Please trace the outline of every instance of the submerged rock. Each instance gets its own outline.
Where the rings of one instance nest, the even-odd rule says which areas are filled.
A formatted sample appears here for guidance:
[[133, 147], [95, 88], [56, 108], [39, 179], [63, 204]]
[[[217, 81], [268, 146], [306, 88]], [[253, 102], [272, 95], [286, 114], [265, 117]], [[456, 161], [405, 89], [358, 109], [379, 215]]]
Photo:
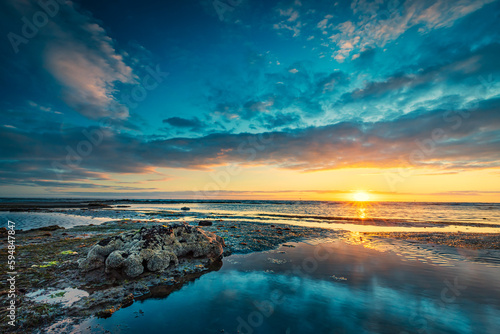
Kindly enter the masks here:
[[131, 277], [136, 277], [147, 271], [159, 272], [177, 265], [180, 259], [205, 258], [212, 262], [222, 258], [224, 242], [222, 238], [214, 234], [189, 225], [185, 224], [161, 225], [148, 228], [144, 227], [137, 231], [126, 232], [119, 235], [103, 239], [92, 247], [89, 251], [86, 258], [79, 260], [79, 268], [84, 271], [90, 271], [104, 267], [106, 272], [121, 271]]
[[28, 231], [30, 232], [47, 231], [55, 231], [61, 229], [66, 229], [63, 227], [61, 227], [57, 225], [51, 225], [49, 226], [42, 227], [38, 228], [35, 228]]
[[198, 224], [200, 226], [211, 226], [214, 224], [210, 221], [205, 220], [203, 221], [199, 221]]

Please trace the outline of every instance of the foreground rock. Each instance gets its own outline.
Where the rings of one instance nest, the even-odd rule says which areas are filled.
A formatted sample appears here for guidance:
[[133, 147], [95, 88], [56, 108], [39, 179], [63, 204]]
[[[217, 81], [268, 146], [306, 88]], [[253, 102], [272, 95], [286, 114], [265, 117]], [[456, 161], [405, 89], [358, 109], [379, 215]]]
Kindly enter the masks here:
[[180, 259], [205, 258], [209, 262], [213, 262], [222, 258], [224, 242], [222, 238], [214, 234], [186, 224], [169, 225], [160, 225], [147, 228], [143, 227], [138, 231], [132, 231], [104, 239], [93, 246], [88, 253], [86, 258], [79, 260], [79, 268], [84, 271], [89, 271], [102, 268], [108, 273], [115, 271], [121, 272], [131, 277], [137, 277], [145, 271], [160, 272], [178, 265]]

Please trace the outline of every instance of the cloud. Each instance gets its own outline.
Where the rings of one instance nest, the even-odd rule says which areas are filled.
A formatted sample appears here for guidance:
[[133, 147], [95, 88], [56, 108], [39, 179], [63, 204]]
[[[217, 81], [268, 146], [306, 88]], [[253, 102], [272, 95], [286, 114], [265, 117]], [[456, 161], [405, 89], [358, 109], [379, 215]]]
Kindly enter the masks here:
[[304, 25], [299, 19], [300, 15], [298, 9], [296, 9], [302, 5], [300, 2], [295, 2], [292, 7], [282, 8], [277, 8], [277, 12], [279, 13], [280, 18], [284, 18], [280, 22], [273, 24], [273, 29], [278, 30], [288, 30], [293, 32], [293, 37], [300, 36], [301, 30]]
[[[0, 81], [6, 87], [0, 115], [0, 155], [0, 182], [10, 184], [39, 181], [40, 187], [62, 179], [75, 185], [91, 179], [93, 186], [104, 182], [109, 173], [138, 174], [151, 173], [158, 167], [206, 170], [218, 165], [233, 164], [265, 165], [304, 171], [353, 167], [398, 167], [402, 161], [440, 174], [482, 168], [496, 168], [499, 164], [499, 53], [498, 5], [487, 7], [491, 1], [446, 0], [398, 1], [359, 0], [337, 5], [322, 1], [255, 4], [247, 3], [244, 8], [254, 8], [236, 28], [217, 36], [216, 48], [204, 48], [213, 41], [188, 38], [195, 29], [184, 30], [182, 35], [170, 34], [166, 53], [163, 45], [150, 54], [138, 47], [128, 54], [110, 32], [119, 30], [121, 37], [130, 37], [117, 18], [110, 19], [109, 13], [95, 13], [107, 20], [105, 25], [70, 1], [16, 56], [6, 56]], [[129, 117], [129, 112], [117, 97], [121, 89], [135, 84], [137, 70], [144, 69], [141, 64], [152, 61], [156, 54], [168, 54], [160, 65], [173, 69], [174, 89], [162, 88], [142, 107], [151, 106], [151, 110]], [[21, 30], [19, 17], [30, 17], [38, 7], [34, 1], [8, 1], [10, 10], [0, 13], [4, 23], [15, 31]], [[253, 42], [244, 37], [256, 17], [262, 22], [264, 12], [264, 21], [273, 20], [280, 32], [301, 38], [286, 39], [261, 35]], [[90, 140], [84, 133], [100, 131], [104, 140], [79, 158], [71, 155]], [[110, 117], [118, 128], [87, 126], [98, 123], [84, 119], [69, 108], [91, 119]], [[169, 115], [158, 125], [157, 115], [165, 104], [177, 106], [183, 113]], [[325, 47], [333, 58], [314, 60]], [[432, 130], [442, 129], [447, 137], [434, 140]], [[148, 128], [145, 135], [135, 132], [139, 125]], [[144, 34], [144, 43], [154, 41], [157, 37]], [[54, 162], [66, 168], [61, 173], [54, 167]], [[269, 50], [252, 50], [269, 44]], [[220, 53], [231, 56], [221, 60]], [[67, 159], [76, 163], [67, 167]], [[257, 28], [269, 29], [269, 24]]]
[[[392, 168], [403, 164], [430, 169], [442, 170], [500, 168], [500, 98], [480, 103], [476, 108], [468, 110], [435, 110], [422, 115], [417, 111], [389, 121], [371, 122], [346, 122], [302, 129], [290, 129], [257, 134], [242, 133], [238, 134], [218, 133], [196, 138], [180, 138], [147, 140], [124, 133], [114, 133], [109, 129], [105, 131], [102, 143], [94, 147], [89, 154], [80, 156], [81, 161], [68, 153], [76, 151], [88, 137], [82, 134], [84, 130], [92, 132], [99, 129], [76, 127], [53, 133], [27, 132], [17, 129], [4, 129], [0, 134], [0, 153], [4, 159], [0, 167], [0, 179], [13, 184], [21, 180], [56, 180], [60, 177], [78, 182], [81, 178], [102, 178], [105, 173], [149, 173], [156, 168], [163, 167], [172, 168], [205, 169], [232, 163], [257, 165], [261, 164], [302, 171], [322, 170], [358, 167]], [[68, 158], [77, 162], [74, 167], [68, 167], [61, 176], [54, 170], [53, 163], [65, 166]]]
[[321, 29], [322, 30], [326, 29], [328, 26], [328, 22], [333, 16], [328, 14], [317, 24], [317, 28]]
[[276, 129], [295, 124], [297, 124], [301, 121], [301, 117], [299, 115], [292, 113], [287, 114], [278, 112], [274, 115], [262, 115], [260, 122], [268, 129]]
[[[123, 198], [123, 192], [119, 192], [120, 190], [127, 191], [127, 198], [139, 198], [137, 199], [150, 198], [191, 199], [200, 200], [200, 192], [195, 190], [169, 191], [162, 191], [150, 188], [145, 188], [127, 189], [130, 187], [120, 187], [102, 186], [94, 184], [84, 186], [81, 188], [91, 190], [96, 189], [100, 192], [84, 191], [75, 191], [76, 186], [66, 186], [55, 181], [53, 186], [58, 188], [55, 192], [69, 196], [82, 197], [90, 197], [101, 198], [105, 197], [118, 198]], [[312, 189], [296, 190], [224, 190], [203, 190], [202, 194], [204, 199], [219, 199], [236, 198], [240, 197], [242, 199], [260, 197], [265, 198], [273, 195], [298, 197], [307, 194], [320, 194], [339, 195], [352, 194], [352, 191], [338, 190], [316, 190]], [[370, 194], [379, 195], [408, 195], [408, 193], [394, 192], [369, 191]]]
[[74, 16], [72, 22], [81, 22], [79, 26], [72, 23], [71, 27], [61, 25], [54, 29], [54, 35], [47, 47], [44, 55], [46, 68], [62, 86], [63, 97], [68, 104], [87, 117], [95, 119], [105, 117], [114, 117], [123, 119], [128, 117], [128, 108], [120, 103], [114, 96], [116, 89], [115, 83], [134, 83], [134, 78], [131, 67], [125, 64], [124, 56], [115, 50], [112, 39], [107, 35], [105, 30], [96, 23], [92, 22], [92, 18], [79, 13], [76, 9], [69, 7], [70, 15]]
[[[127, 54], [116, 49], [115, 42], [94, 17], [82, 10], [73, 2], [69, 1], [59, 5], [59, 9], [46, 25], [41, 27], [36, 36], [25, 45], [21, 45], [18, 56], [23, 57], [37, 68], [43, 67], [52, 78], [57, 82], [60, 94], [67, 105], [88, 118], [95, 119], [106, 117], [111, 117], [119, 119], [125, 119], [129, 116], [128, 108], [115, 97], [117, 90], [117, 84], [133, 84], [137, 81], [132, 69], [127, 63]], [[29, 0], [21, 2], [8, 0], [15, 17], [30, 17], [40, 9], [36, 1]], [[11, 22], [12, 27], [20, 26], [20, 23]]]
[[[208, 108], [214, 117], [220, 117], [226, 122], [243, 121], [252, 121], [262, 116], [267, 119], [278, 113], [284, 114], [295, 113], [299, 118], [314, 117], [324, 114], [326, 105], [340, 98], [350, 79], [346, 73], [339, 71], [334, 71], [329, 73], [313, 71], [306, 64], [296, 63], [286, 69], [280, 69], [276, 71], [270, 71], [261, 68], [250, 73], [244, 72], [238, 74], [239, 80], [229, 85], [225, 84], [227, 78], [221, 77], [220, 82], [215, 80], [211, 82], [207, 94], [204, 98]], [[260, 129], [269, 130], [268, 125], [273, 122], [265, 122], [266, 126]], [[255, 80], [260, 80], [262, 84], [256, 85]], [[263, 125], [253, 122], [254, 126]]]
[[[329, 39], [335, 44], [337, 49], [332, 56], [341, 62], [354, 51], [358, 53], [370, 48], [380, 48], [397, 39], [413, 27], [417, 27], [420, 34], [424, 34], [436, 29], [451, 27], [458, 20], [497, 0], [423, 0], [391, 1], [387, 2], [379, 1], [356, 0], [351, 3], [352, 12], [355, 16], [349, 20], [331, 26]], [[325, 24], [317, 25], [323, 34], [325, 30]]]
[[472, 190], [468, 191], [449, 191], [445, 192], [431, 193], [427, 195], [447, 196], [474, 196], [495, 195], [500, 195], [500, 191], [479, 191]]
[[207, 128], [207, 125], [195, 117], [191, 119], [189, 119], [178, 117], [170, 117], [172, 118], [164, 119], [162, 122], [169, 125], [173, 127], [180, 128], [188, 129], [192, 131], [197, 131], [202, 130]]
[[477, 49], [472, 52], [468, 51], [455, 52], [454, 57], [448, 57], [437, 64], [426, 67], [421, 66], [414, 71], [410, 70], [393, 73], [377, 81], [367, 81], [361, 86], [345, 93], [333, 105], [340, 119], [345, 118], [352, 113], [365, 120], [373, 120], [390, 119], [417, 110], [421, 113], [438, 108], [470, 108], [470, 104], [496, 97], [500, 91], [499, 83], [497, 79], [500, 74], [500, 65], [496, 60], [500, 50], [500, 44], [491, 44]]

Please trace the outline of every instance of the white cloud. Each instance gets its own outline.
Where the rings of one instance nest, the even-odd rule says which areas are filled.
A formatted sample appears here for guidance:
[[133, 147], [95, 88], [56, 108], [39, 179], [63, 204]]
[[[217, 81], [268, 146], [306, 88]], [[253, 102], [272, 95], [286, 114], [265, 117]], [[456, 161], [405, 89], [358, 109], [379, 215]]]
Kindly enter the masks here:
[[[298, 10], [292, 7], [286, 9], [278, 8], [277, 10], [280, 16], [286, 18], [278, 23], [274, 24], [273, 27], [276, 30], [288, 30], [293, 32], [293, 37], [296, 37], [300, 35], [303, 24], [299, 19], [300, 15]], [[300, 6], [302, 5], [300, 1], [296, 1], [294, 6]]]
[[62, 113], [58, 111], [54, 111], [51, 107], [45, 106], [43, 106], [34, 102], [28, 99], [27, 104], [31, 107], [41, 111], [46, 112], [58, 114], [62, 114]]
[[301, 31], [302, 24], [299, 20], [295, 25], [290, 25], [283, 22], [278, 23], [273, 25], [273, 28], [276, 30], [288, 30], [293, 32], [293, 37], [296, 37], [300, 35]]
[[344, 56], [340, 54], [336, 54], [334, 57], [334, 60], [335, 58], [338, 62], [342, 63], [345, 59], [345, 56]]
[[[88, 12], [83, 12], [73, 2], [69, 1], [59, 7], [57, 14], [50, 19], [49, 23], [39, 29], [36, 40], [27, 45], [31, 54], [42, 64], [45, 69], [59, 84], [61, 96], [68, 106], [87, 117], [94, 119], [105, 117], [111, 117], [123, 119], [128, 117], [128, 109], [114, 97], [117, 82], [128, 84], [136, 82], [131, 67], [127, 64], [126, 55], [115, 48], [115, 42]], [[41, 9], [35, 0], [26, 0], [21, 3], [11, 0], [20, 17], [29, 13]]]
[[283, 16], [287, 17], [287, 21], [292, 22], [296, 20], [299, 16], [299, 13], [295, 10], [293, 8], [289, 8], [286, 10], [280, 9], [278, 10], [281, 16]]
[[327, 29], [329, 19], [333, 18], [333, 16], [331, 15], [326, 15], [324, 19], [320, 21], [317, 25], [317, 28], [324, 30], [326, 27]]
[[[348, 49], [358, 52], [368, 48], [377, 47], [383, 47], [388, 43], [395, 40], [409, 29], [415, 26], [421, 26], [419, 32], [423, 34], [435, 29], [450, 27], [458, 20], [492, 2], [498, 0], [410, 0], [403, 3], [397, 0], [387, 3], [380, 0], [354, 0], [350, 6], [355, 18], [335, 24], [328, 25], [332, 33], [329, 38], [335, 45], [334, 58], [342, 59], [349, 55]], [[324, 20], [318, 24], [318, 28], [324, 33], [326, 28]], [[349, 45], [356, 46], [349, 49]]]

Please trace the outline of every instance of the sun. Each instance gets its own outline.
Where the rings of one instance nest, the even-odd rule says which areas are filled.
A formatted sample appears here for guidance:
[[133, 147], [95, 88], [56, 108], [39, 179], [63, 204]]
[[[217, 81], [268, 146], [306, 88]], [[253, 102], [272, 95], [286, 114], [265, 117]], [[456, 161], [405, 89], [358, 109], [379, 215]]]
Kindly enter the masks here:
[[353, 196], [354, 201], [361, 202], [365, 202], [370, 200], [370, 195], [367, 193], [363, 191], [358, 191], [354, 193]]

